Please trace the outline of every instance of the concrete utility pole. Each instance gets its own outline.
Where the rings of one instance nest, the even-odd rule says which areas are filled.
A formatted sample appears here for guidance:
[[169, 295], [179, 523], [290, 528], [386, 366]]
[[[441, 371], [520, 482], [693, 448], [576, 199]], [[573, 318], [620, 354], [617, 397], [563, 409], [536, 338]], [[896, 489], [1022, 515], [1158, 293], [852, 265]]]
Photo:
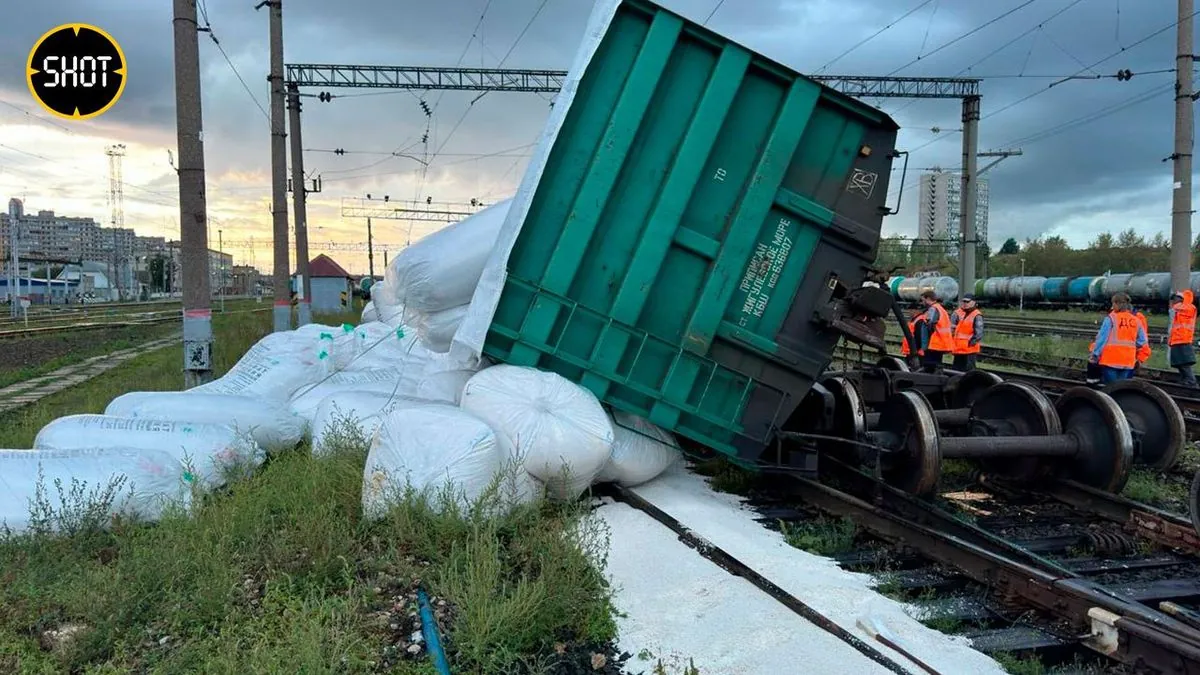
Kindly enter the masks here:
[[1192, 154], [1194, 138], [1193, 102], [1193, 0], [1178, 0], [1179, 21], [1177, 27], [1175, 115], [1174, 172], [1174, 185], [1172, 204], [1171, 281], [1173, 291], [1190, 288], [1191, 250], [1192, 176]]
[[373, 243], [371, 222], [371, 218], [369, 216], [366, 220], [367, 226], [367, 242], [369, 270], [369, 274], [373, 284], [375, 274], [374, 270], [373, 253]]
[[290, 272], [287, 213], [286, 138], [284, 113], [285, 99], [283, 72], [282, 0], [265, 0], [257, 5], [256, 9], [266, 6], [270, 8], [269, 20], [270, 82], [271, 88], [270, 109], [272, 181], [272, 201], [274, 258], [273, 283], [275, 299], [274, 306], [274, 332], [291, 330]]
[[190, 388], [212, 380], [211, 361], [213, 339], [211, 306], [201, 103], [201, 89], [196, 0], [174, 0], [174, 32], [179, 194], [180, 206], [184, 360], [185, 388]]
[[978, 126], [980, 118], [980, 96], [966, 96], [962, 101], [963, 143], [963, 165], [960, 199], [961, 208], [960, 219], [960, 252], [959, 297], [974, 292], [977, 238], [976, 223], [977, 195], [976, 189], [978, 142]]
[[301, 106], [298, 88], [294, 85], [289, 85], [287, 93], [287, 103], [290, 117], [292, 172], [294, 217], [295, 221], [296, 254], [299, 296], [297, 325], [302, 326], [311, 323], [311, 282], [309, 276], [309, 264], [306, 215], [306, 200], [307, 190], [304, 177], [303, 150], [300, 118]]
[[6, 290], [9, 300], [11, 317], [16, 319], [19, 315], [20, 277], [19, 250], [19, 235], [20, 217], [19, 210], [15, 202], [10, 201], [10, 221], [9, 244], [11, 263], [9, 274], [9, 284]]

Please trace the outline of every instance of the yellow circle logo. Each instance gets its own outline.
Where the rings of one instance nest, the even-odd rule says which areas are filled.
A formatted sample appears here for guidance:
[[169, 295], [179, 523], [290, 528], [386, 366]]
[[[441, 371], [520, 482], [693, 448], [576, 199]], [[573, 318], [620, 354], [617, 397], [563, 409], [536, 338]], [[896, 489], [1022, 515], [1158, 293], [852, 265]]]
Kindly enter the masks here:
[[115, 104], [123, 92], [126, 82], [126, 64], [123, 52], [114, 38], [100, 28], [86, 24], [75, 23], [58, 26], [44, 34], [35, 44], [30, 53], [26, 69], [28, 86], [33, 97], [48, 112], [70, 120], [87, 120], [101, 115]]

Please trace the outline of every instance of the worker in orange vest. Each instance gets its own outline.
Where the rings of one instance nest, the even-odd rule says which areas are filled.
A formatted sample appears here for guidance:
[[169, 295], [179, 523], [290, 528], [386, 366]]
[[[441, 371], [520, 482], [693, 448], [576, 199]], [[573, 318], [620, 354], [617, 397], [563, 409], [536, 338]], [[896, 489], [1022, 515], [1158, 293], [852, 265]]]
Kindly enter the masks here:
[[[910, 314], [910, 319], [908, 323], [909, 332], [915, 341], [916, 350], [916, 357], [922, 357], [925, 349], [921, 348], [925, 321], [921, 310], [913, 310]], [[913, 351], [910, 347], [908, 340], [902, 340], [901, 351], [901, 355], [906, 360], [911, 362], [913, 359]]]
[[1169, 364], [1179, 372], [1183, 384], [1195, 388], [1199, 386], [1193, 370], [1193, 366], [1196, 361], [1194, 343], [1195, 327], [1197, 312], [1192, 291], [1186, 289], [1175, 293], [1171, 296], [1169, 332], [1168, 336]]
[[921, 345], [925, 352], [922, 359], [924, 373], [934, 373], [942, 365], [945, 355], [952, 352], [954, 345], [949, 313], [942, 305], [933, 291], [929, 290], [921, 294], [922, 303], [926, 308], [924, 319], [927, 330], [923, 331], [924, 337]]
[[983, 335], [983, 319], [972, 295], [968, 294], [963, 296], [959, 306], [951, 316], [951, 326], [953, 333], [953, 369], [965, 372], [975, 369], [977, 356], [981, 351], [981, 342]]
[[1129, 296], [1124, 293], [1117, 293], [1112, 297], [1111, 311], [1101, 325], [1089, 357], [1090, 362], [1098, 364], [1101, 368], [1101, 381], [1105, 384], [1132, 377], [1137, 363], [1138, 349], [1147, 344], [1147, 336], [1142, 324], [1132, 312]]
[[1151, 357], [1152, 353], [1149, 341], [1149, 333], [1148, 320], [1145, 314], [1137, 309], [1134, 313], [1147, 337], [1147, 343], [1137, 349], [1136, 359], [1135, 372]]

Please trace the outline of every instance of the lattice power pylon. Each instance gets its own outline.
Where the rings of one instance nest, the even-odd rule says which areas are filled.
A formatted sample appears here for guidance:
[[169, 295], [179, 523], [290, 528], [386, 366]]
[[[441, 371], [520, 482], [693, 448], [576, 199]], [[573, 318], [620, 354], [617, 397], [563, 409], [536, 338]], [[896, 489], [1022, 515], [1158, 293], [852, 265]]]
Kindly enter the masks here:
[[110, 210], [110, 226], [115, 227], [123, 227], [124, 223], [123, 198], [123, 158], [126, 153], [126, 146], [122, 144], [106, 146], [105, 154], [109, 157], [109, 175], [110, 181], [108, 199]]

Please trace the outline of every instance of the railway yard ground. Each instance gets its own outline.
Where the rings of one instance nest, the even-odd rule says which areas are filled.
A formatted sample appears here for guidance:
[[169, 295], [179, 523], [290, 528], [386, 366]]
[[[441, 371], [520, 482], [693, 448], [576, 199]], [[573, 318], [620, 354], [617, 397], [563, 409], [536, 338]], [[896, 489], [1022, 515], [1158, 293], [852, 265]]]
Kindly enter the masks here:
[[[455, 673], [780, 673], [802, 660], [811, 672], [1136, 673], [1063, 636], [1055, 616], [981, 580], [979, 570], [933, 551], [913, 531], [890, 529], [860, 504], [828, 499], [822, 488], [744, 471], [721, 460], [698, 460], [637, 488], [602, 491], [580, 504], [533, 504], [494, 518], [437, 506], [414, 495], [378, 524], [359, 520], [362, 461], [369, 440], [348, 425], [337, 434], [341, 451], [315, 459], [306, 447], [272, 459], [255, 475], [205, 499], [191, 516], [169, 516], [154, 526], [94, 527], [89, 504], [105, 495], [49, 486], [45, 499], [61, 511], [66, 538], [37, 534], [0, 541], [0, 671], [9, 672], [85, 671], [323, 672], [334, 662], [348, 672], [431, 673], [416, 607], [416, 588], [427, 587]], [[928, 503], [971, 530], [960, 537], [1025, 561], [1039, 572], [1120, 588], [1147, 605], [1193, 594], [1200, 548], [1166, 546], [1098, 515], [1067, 495], [1043, 495], [986, 479], [967, 461], [945, 460], [939, 492]], [[118, 366], [0, 415], [0, 447], [29, 447], [39, 428], [61, 415], [102, 411], [121, 392], [179, 389], [181, 347], [175, 343], [134, 355]], [[996, 311], [987, 336], [996, 361], [982, 364], [1002, 374], [1035, 377], [1067, 376], [1086, 347], [1086, 320], [1028, 311], [1012, 318]], [[39, 357], [0, 364], [0, 385], [41, 377], [58, 368], [176, 336], [178, 324], [163, 322], [6, 339]], [[1200, 448], [1190, 441], [1170, 471], [1134, 467], [1122, 496], [1187, 518], [1188, 484], [1200, 465]], [[215, 316], [214, 374], [221, 374], [270, 329], [270, 314], [245, 301]], [[852, 493], [861, 475], [838, 469], [821, 481]], [[348, 315], [314, 317], [320, 323], [358, 322]], [[871, 639], [866, 626], [879, 626], [889, 643]]]

